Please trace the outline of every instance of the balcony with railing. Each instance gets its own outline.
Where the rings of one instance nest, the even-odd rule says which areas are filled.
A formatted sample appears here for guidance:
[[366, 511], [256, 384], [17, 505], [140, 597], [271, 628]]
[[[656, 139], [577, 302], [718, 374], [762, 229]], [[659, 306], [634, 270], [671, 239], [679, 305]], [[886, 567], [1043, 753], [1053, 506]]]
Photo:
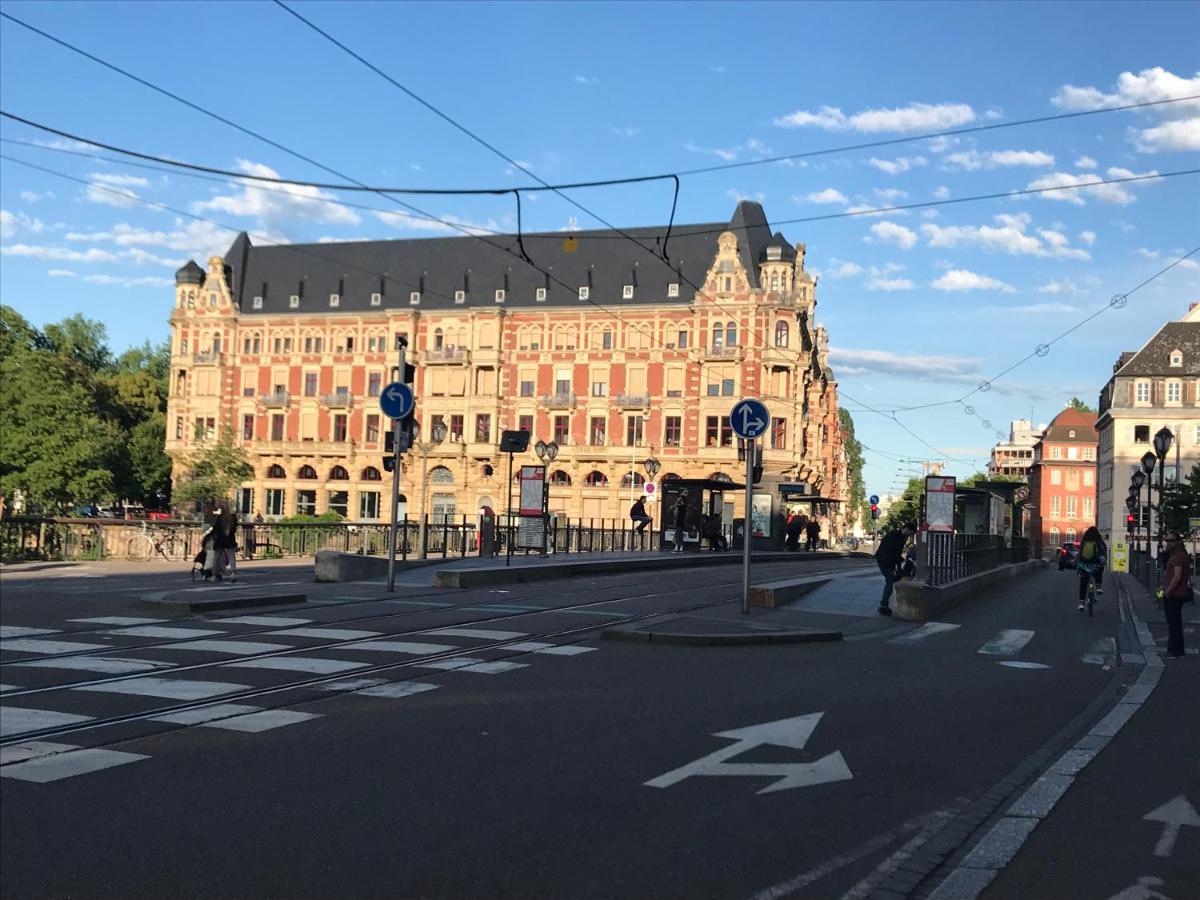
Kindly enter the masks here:
[[465, 348], [449, 347], [426, 349], [421, 357], [424, 365], [441, 364], [455, 364], [464, 365], [469, 363], [470, 359], [469, 351]]
[[574, 409], [577, 405], [577, 395], [572, 392], [569, 393], [558, 393], [541, 396], [541, 404], [544, 408], [551, 409]]
[[710, 346], [704, 349], [704, 355], [706, 359], [731, 360], [740, 359], [742, 352], [742, 348], [738, 346]]
[[644, 409], [649, 407], [650, 402], [650, 398], [649, 394], [616, 394], [613, 399], [614, 405], [622, 409]]
[[291, 456], [319, 456], [342, 457], [353, 455], [355, 449], [355, 442], [351, 440], [340, 441], [316, 440], [255, 440], [245, 442], [245, 446], [265, 454], [285, 454]]
[[337, 392], [335, 393], [322, 395], [321, 401], [324, 406], [330, 408], [338, 408], [349, 409], [353, 404], [353, 398], [347, 393]]
[[197, 352], [192, 355], [193, 364], [198, 365], [214, 365], [218, 366], [223, 364], [223, 354], [219, 351], [207, 351], [203, 352]]
[[259, 395], [258, 400], [261, 406], [271, 408], [277, 408], [289, 406], [290, 400], [290, 394], [286, 391], [275, 391]]

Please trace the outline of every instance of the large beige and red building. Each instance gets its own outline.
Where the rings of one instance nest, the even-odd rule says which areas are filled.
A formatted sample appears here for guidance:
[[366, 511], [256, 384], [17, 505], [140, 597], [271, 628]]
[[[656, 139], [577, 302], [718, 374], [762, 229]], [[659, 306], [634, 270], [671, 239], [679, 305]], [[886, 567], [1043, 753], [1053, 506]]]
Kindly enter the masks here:
[[1096, 479], [1098, 436], [1095, 413], [1068, 408], [1059, 413], [1051, 422], [1033, 448], [1033, 464], [1029, 472], [1030, 498], [1033, 504], [1029, 525], [1029, 538], [1042, 542], [1043, 552], [1051, 552], [1063, 542], [1079, 540], [1086, 529], [1096, 523]]
[[[739, 396], [762, 397], [773, 422], [764, 438], [764, 491], [781, 482], [803, 482], [814, 495], [841, 501], [850, 495], [826, 330], [815, 322], [815, 279], [804, 269], [804, 247], [772, 233], [760, 205], [743, 201], [729, 223], [682, 226], [626, 230], [636, 242], [609, 231], [523, 235], [523, 248], [513, 235], [254, 247], [245, 233], [203, 269], [192, 261], [176, 274], [167, 447], [181, 476], [190, 455], [229, 428], [254, 465], [255, 475], [238, 492], [241, 509], [273, 517], [333, 510], [353, 520], [387, 519], [382, 437], [388, 423], [379, 410], [378, 394], [395, 376], [398, 339], [407, 338], [408, 362], [415, 364], [419, 438], [429, 455], [425, 485], [420, 449], [407, 456], [401, 483], [405, 513], [414, 517], [426, 492], [425, 512], [446, 515], [506, 508], [505, 459], [497, 447], [503, 429], [522, 429], [561, 448], [550, 469], [550, 508], [571, 516], [622, 519], [646, 475], [642, 462], [652, 455], [663, 467], [659, 476], [744, 478], [728, 416]], [[439, 421], [448, 429], [444, 443], [432, 445], [432, 426]], [[729, 493], [727, 512], [741, 515], [740, 498]]]

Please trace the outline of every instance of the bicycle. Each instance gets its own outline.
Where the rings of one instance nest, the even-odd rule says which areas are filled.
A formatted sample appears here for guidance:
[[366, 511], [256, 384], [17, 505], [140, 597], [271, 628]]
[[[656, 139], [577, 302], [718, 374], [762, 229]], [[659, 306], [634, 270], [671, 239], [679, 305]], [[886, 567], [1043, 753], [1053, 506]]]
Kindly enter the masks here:
[[128, 558], [146, 562], [157, 554], [165, 561], [171, 561], [175, 548], [175, 531], [162, 531], [151, 528], [147, 522], [143, 521], [140, 530], [131, 537], [127, 546]]
[[[1081, 570], [1087, 579], [1087, 584], [1086, 599], [1084, 603], [1088, 617], [1092, 617], [1097, 595], [1096, 592], [1096, 577], [1094, 573], [1086, 570]], [[1083, 612], [1083, 606], [1079, 610]]]

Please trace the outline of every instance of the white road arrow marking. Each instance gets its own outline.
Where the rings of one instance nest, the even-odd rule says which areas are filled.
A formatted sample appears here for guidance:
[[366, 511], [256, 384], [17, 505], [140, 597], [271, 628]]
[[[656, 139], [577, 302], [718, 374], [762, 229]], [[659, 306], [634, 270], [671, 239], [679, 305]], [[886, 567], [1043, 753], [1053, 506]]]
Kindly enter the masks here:
[[812, 763], [729, 763], [728, 760], [757, 746], [770, 745], [803, 749], [824, 713], [820, 712], [717, 733], [715, 737], [733, 739], [736, 743], [707, 755], [684, 766], [646, 782], [646, 786], [666, 788], [692, 776], [741, 776], [778, 777], [777, 781], [757, 792], [761, 794], [835, 781], [848, 780], [853, 777], [840, 751], [829, 754]]
[[1159, 857], [1169, 857], [1172, 853], [1181, 827], [1186, 825], [1200, 828], [1200, 815], [1182, 793], [1144, 816], [1144, 820], [1164, 823], [1164, 828], [1153, 854]]

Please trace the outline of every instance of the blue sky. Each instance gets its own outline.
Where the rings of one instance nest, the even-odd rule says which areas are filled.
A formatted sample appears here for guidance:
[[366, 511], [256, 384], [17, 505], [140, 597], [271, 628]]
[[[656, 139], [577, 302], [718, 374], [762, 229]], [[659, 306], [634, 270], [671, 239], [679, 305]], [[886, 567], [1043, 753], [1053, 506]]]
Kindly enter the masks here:
[[[1112, 3], [1021, 4], [406, 4], [300, 3], [296, 9], [547, 180], [572, 180], [656, 173], [1200, 92], [1200, 4]], [[807, 242], [809, 268], [820, 274], [818, 317], [830, 328], [834, 369], [846, 395], [882, 411], [955, 399], [1200, 243], [1200, 179], [1190, 176], [1021, 199], [1005, 198], [922, 211], [779, 226], [791, 240]], [[439, 187], [523, 183], [523, 177], [270, 3], [4, 3], [2, 10], [367, 183]], [[396, 217], [342, 206], [333, 192], [268, 193], [241, 183], [212, 183], [6, 143], [1, 152], [90, 181], [91, 188], [5, 161], [0, 169], [0, 299], [40, 325], [79, 311], [106, 323], [115, 348], [166, 337], [173, 269], [186, 259], [224, 251], [232, 234], [137, 202], [147, 198], [277, 240], [384, 238], [445, 233]], [[688, 177], [683, 182], [677, 222], [727, 221], [739, 196], [761, 200], [772, 222], [851, 209], [1193, 168], [1200, 162], [1200, 102], [1070, 120]], [[948, 458], [959, 475], [974, 470], [1012, 417], [1050, 419], [1073, 393], [1093, 402], [1115, 359], [1200, 298], [1200, 263], [1170, 272], [970, 400], [977, 417], [955, 404], [898, 414], [901, 425], [846, 399], [868, 448], [867, 487], [885, 494], [907, 459]], [[224, 168], [330, 181], [326, 173], [97, 66], [8, 21], [0, 22], [0, 104], [7, 111], [116, 144]], [[577, 199], [620, 226], [661, 224], [670, 212], [669, 188], [656, 184], [588, 191]], [[422, 201], [437, 216], [501, 230], [515, 226], [511, 199], [434, 199]], [[541, 194], [525, 208], [526, 228], [595, 227], [595, 222], [553, 195]], [[4, 139], [53, 143], [25, 126], [5, 122]], [[341, 197], [386, 211], [385, 200]]]

